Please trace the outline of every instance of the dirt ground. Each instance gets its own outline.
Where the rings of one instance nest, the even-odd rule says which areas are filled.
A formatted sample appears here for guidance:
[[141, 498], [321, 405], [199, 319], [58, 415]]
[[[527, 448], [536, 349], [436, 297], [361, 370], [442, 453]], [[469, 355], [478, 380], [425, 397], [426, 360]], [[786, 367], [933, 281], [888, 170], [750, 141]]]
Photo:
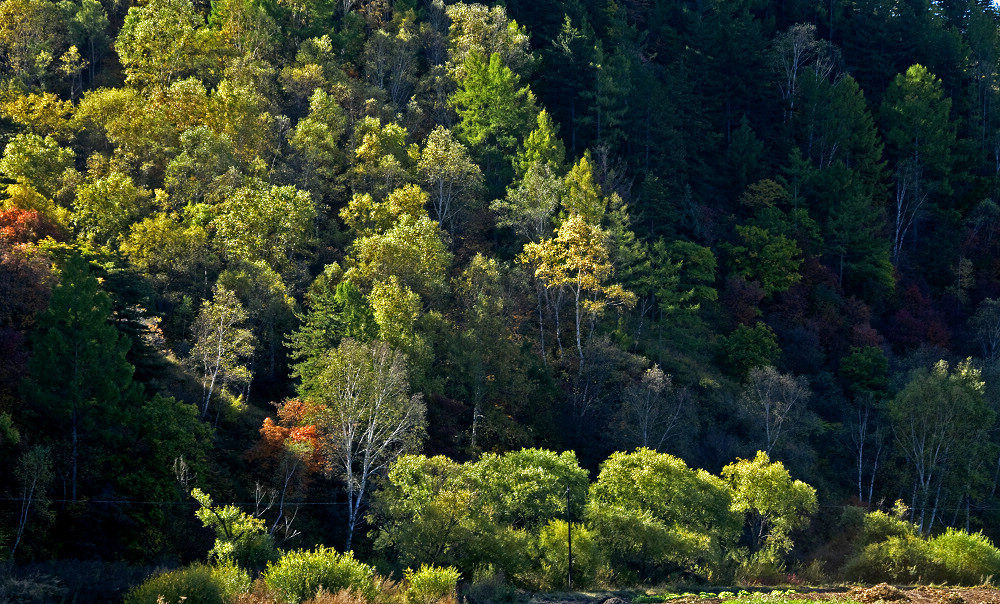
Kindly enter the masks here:
[[[884, 584], [868, 588], [837, 587], [823, 588], [796, 588], [796, 593], [788, 598], [813, 600], [819, 602], [827, 600], [852, 600], [866, 604], [1000, 604], [1000, 590], [993, 588], [954, 588], [890, 586]], [[621, 591], [623, 592], [543, 594], [526, 597], [524, 601], [533, 604], [627, 604], [644, 593], [640, 591]], [[721, 604], [722, 599], [690, 597], [669, 600], [669, 604]], [[772, 588], [746, 589], [768, 593]], [[729, 588], [727, 591], [738, 592], [741, 588]]]

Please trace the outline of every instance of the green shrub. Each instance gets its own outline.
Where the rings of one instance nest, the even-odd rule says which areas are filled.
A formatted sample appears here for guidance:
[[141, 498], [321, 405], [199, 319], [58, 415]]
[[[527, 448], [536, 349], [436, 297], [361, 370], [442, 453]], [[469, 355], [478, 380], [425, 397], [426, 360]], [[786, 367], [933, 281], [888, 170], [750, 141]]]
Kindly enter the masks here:
[[249, 589], [250, 579], [246, 572], [233, 565], [214, 567], [199, 563], [180, 569], [159, 574], [149, 579], [129, 592], [125, 599], [126, 604], [156, 604], [161, 596], [167, 604], [173, 604], [181, 601], [205, 604], [223, 604], [236, 595]]
[[235, 564], [230, 562], [217, 564], [212, 570], [212, 576], [214, 581], [220, 586], [225, 600], [232, 600], [239, 594], [249, 592], [251, 585], [251, 580], [249, 574], [244, 570]]
[[944, 575], [937, 578], [944, 582], [961, 585], [979, 585], [990, 577], [1000, 577], [1000, 552], [989, 539], [980, 533], [969, 534], [963, 531], [948, 529], [945, 533], [930, 540], [928, 544], [930, 555], [944, 568]]
[[447, 598], [453, 598], [456, 593], [457, 584], [460, 578], [460, 573], [453, 567], [441, 567], [423, 565], [416, 571], [407, 568], [405, 578], [408, 585], [406, 593], [406, 601], [410, 604], [433, 604]]
[[775, 552], [763, 550], [747, 555], [744, 551], [742, 559], [737, 559], [738, 567], [736, 571], [736, 583], [743, 585], [775, 585], [785, 582], [786, 578], [783, 564]]
[[863, 549], [860, 554], [848, 563], [845, 573], [850, 579], [866, 583], [904, 583], [933, 582], [943, 575], [943, 568], [934, 558], [929, 544], [926, 540], [913, 536], [898, 537], [894, 536], [884, 541], [870, 544]]
[[858, 545], [862, 548], [871, 544], [883, 542], [893, 537], [902, 538], [915, 537], [917, 533], [917, 527], [904, 519], [907, 510], [902, 504], [897, 502], [896, 506], [891, 514], [881, 511], [875, 511], [865, 515], [862, 527], [860, 541]]
[[299, 550], [287, 552], [275, 563], [269, 563], [263, 575], [266, 586], [277, 592], [288, 602], [293, 604], [314, 596], [321, 587], [333, 593], [343, 590], [350, 590], [366, 600], [373, 600], [377, 593], [375, 572], [374, 568], [355, 559], [351, 553], [339, 554], [332, 548], [320, 547], [314, 550]]
[[[555, 520], [546, 525], [540, 532], [538, 543], [538, 551], [540, 566], [540, 586], [544, 589], [558, 589], [566, 586], [568, 563], [568, 524], [562, 520]], [[595, 544], [593, 534], [584, 525], [574, 524], [572, 536], [573, 567], [572, 572], [573, 586], [579, 588], [585, 588], [594, 584], [600, 568], [599, 551]]]

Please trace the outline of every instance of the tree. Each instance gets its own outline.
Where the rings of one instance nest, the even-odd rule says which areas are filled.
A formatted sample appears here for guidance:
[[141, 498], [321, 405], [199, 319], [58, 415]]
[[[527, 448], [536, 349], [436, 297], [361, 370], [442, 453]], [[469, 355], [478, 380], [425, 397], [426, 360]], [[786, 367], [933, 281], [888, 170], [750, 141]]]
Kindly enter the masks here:
[[192, 75], [202, 78], [212, 78], [221, 67], [221, 43], [217, 31], [207, 27], [202, 16], [198, 14], [190, 0], [155, 0], [141, 6], [130, 7], [115, 43], [115, 49], [121, 59], [129, 81], [140, 86], [152, 86], [165, 87], [177, 79]]
[[975, 337], [981, 346], [984, 358], [991, 361], [996, 359], [1000, 352], [1000, 300], [987, 298], [980, 303], [975, 312], [969, 319], [969, 325], [972, 329]]
[[425, 215], [417, 217], [403, 213], [394, 225], [386, 231], [368, 235], [355, 240], [352, 249], [351, 265], [345, 273], [345, 278], [368, 287], [375, 283], [385, 283], [394, 275], [400, 284], [429, 299], [438, 298], [447, 288], [446, 273], [451, 261], [443, 233], [438, 224]]
[[560, 196], [563, 189], [563, 181], [547, 164], [531, 164], [521, 179], [507, 189], [506, 198], [494, 200], [490, 207], [497, 215], [497, 226], [511, 228], [520, 236], [536, 243], [548, 237], [552, 232], [554, 215], [559, 205]]
[[777, 361], [781, 351], [778, 345], [774, 331], [768, 325], [758, 321], [754, 326], [740, 325], [728, 336], [721, 340], [723, 359], [732, 372], [741, 378], [747, 375], [754, 368], [772, 365]]
[[536, 531], [552, 520], [569, 518], [575, 521], [581, 517], [586, 499], [588, 483], [586, 470], [580, 468], [573, 452], [556, 453], [540, 449], [524, 449], [500, 455], [487, 453], [472, 466], [470, 478], [484, 511], [493, 523]]
[[451, 131], [441, 125], [430, 132], [417, 164], [423, 183], [431, 194], [431, 207], [438, 223], [452, 231], [456, 229], [456, 223], [466, 218], [475, 211], [476, 196], [482, 183], [482, 174], [478, 166], [471, 160], [465, 147], [453, 137]]
[[352, 172], [352, 180], [355, 193], [367, 193], [376, 198], [380, 198], [412, 181], [413, 160], [406, 142], [408, 135], [407, 129], [393, 122], [383, 124], [380, 119], [373, 117], [365, 117], [354, 128], [354, 152]]
[[48, 309], [39, 316], [32, 338], [33, 355], [30, 361], [25, 393], [30, 405], [29, 414], [45, 420], [46, 439], [53, 444], [58, 458], [65, 459], [68, 467], [59, 468], [66, 478], [69, 499], [77, 501], [79, 484], [102, 470], [97, 466], [98, 454], [107, 443], [101, 443], [97, 436], [107, 424], [126, 419], [125, 409], [139, 398], [139, 388], [132, 380], [134, 367], [127, 362], [125, 356], [130, 346], [129, 341], [119, 333], [111, 322], [112, 302], [80, 254], [71, 254], [57, 271], [58, 282], [53, 288]]
[[565, 147], [558, 135], [557, 128], [548, 112], [542, 108], [537, 115], [537, 126], [524, 141], [522, 147], [514, 159], [515, 170], [518, 177], [523, 178], [531, 168], [544, 166], [557, 173], [562, 169], [565, 158]]
[[201, 402], [202, 417], [206, 417], [213, 397], [219, 387], [226, 395], [230, 386], [249, 383], [252, 376], [245, 364], [253, 355], [255, 343], [253, 335], [246, 327], [248, 314], [233, 292], [217, 284], [213, 289], [211, 300], [205, 300], [192, 326], [192, 345], [189, 361], [200, 376], [203, 392]]
[[642, 374], [641, 378], [630, 384], [624, 392], [619, 413], [619, 429], [621, 433], [621, 441], [630, 445], [662, 451], [670, 441], [675, 443], [681, 426], [691, 421], [691, 394], [686, 389], [675, 386], [671, 377], [663, 372], [658, 365], [654, 364]]
[[620, 285], [609, 281], [613, 267], [609, 260], [609, 251], [605, 245], [606, 235], [602, 229], [585, 221], [584, 216], [574, 213], [562, 222], [554, 238], [526, 245], [522, 254], [522, 262], [534, 267], [534, 273], [550, 290], [565, 290], [571, 298], [574, 310], [574, 338], [582, 370], [584, 358], [584, 334], [592, 331], [594, 323], [609, 305], [620, 305], [627, 308], [635, 303], [635, 296]]
[[402, 107], [409, 98], [416, 78], [418, 39], [415, 22], [415, 16], [412, 11], [395, 13], [391, 23], [387, 23], [372, 33], [365, 45], [364, 52], [364, 63], [365, 71], [371, 84], [388, 92], [390, 100], [397, 107]]
[[8, 0], [0, 4], [0, 54], [3, 58], [3, 69], [0, 73], [9, 73], [24, 86], [36, 86], [47, 80], [51, 80], [53, 61], [65, 52], [67, 40], [66, 16], [61, 4], [47, 0]]
[[768, 229], [753, 225], [740, 225], [735, 228], [743, 243], [732, 248], [732, 260], [736, 274], [748, 280], [760, 282], [766, 296], [785, 291], [800, 280], [801, 276], [798, 271], [802, 261], [801, 252], [796, 242], [781, 234], [772, 234]]
[[264, 261], [274, 270], [290, 280], [295, 280], [302, 269], [301, 264], [314, 241], [314, 229], [317, 213], [316, 205], [309, 193], [289, 185], [283, 186], [266, 185], [255, 183], [239, 189], [221, 204], [220, 211], [213, 224], [224, 248], [232, 258], [249, 263]]
[[774, 43], [773, 53], [775, 65], [781, 77], [779, 84], [781, 95], [787, 106], [785, 114], [787, 122], [795, 110], [795, 105], [799, 91], [799, 80], [807, 68], [814, 67], [818, 71], [831, 71], [833, 66], [830, 54], [830, 42], [816, 39], [816, 25], [800, 23], [792, 26], [777, 36]]
[[233, 142], [228, 135], [215, 133], [206, 126], [197, 126], [180, 133], [180, 152], [167, 164], [164, 177], [164, 185], [175, 205], [217, 202], [242, 181], [238, 176], [238, 160]]
[[764, 452], [769, 455], [782, 444], [789, 434], [796, 431], [805, 411], [804, 406], [811, 394], [804, 379], [780, 373], [773, 366], [753, 367], [748, 372], [745, 387], [740, 400], [745, 411], [764, 429]]
[[893, 262], [898, 264], [906, 240], [914, 226], [919, 220], [929, 198], [950, 192], [949, 174], [952, 164], [951, 150], [955, 142], [955, 126], [950, 122], [951, 100], [945, 94], [941, 80], [918, 63], [908, 68], [905, 73], [898, 74], [886, 92], [882, 107], [882, 114], [889, 154], [895, 163], [896, 191], [893, 221]]
[[310, 192], [314, 198], [330, 200], [343, 189], [347, 167], [347, 160], [342, 141], [346, 128], [347, 116], [334, 97], [317, 87], [310, 98], [308, 116], [300, 120], [288, 140], [291, 147], [303, 159], [302, 187]]
[[870, 441], [873, 446], [868, 456], [871, 460], [871, 466], [867, 501], [871, 501], [874, 495], [874, 485], [885, 442], [884, 429], [883, 405], [888, 383], [888, 361], [881, 349], [873, 346], [866, 346], [862, 348], [855, 347], [840, 361], [840, 374], [845, 383], [853, 407], [849, 410], [851, 416], [846, 423], [851, 429], [851, 436], [857, 455], [857, 484], [859, 501], [865, 501], [864, 477], [866, 464], [866, 449]]
[[803, 482], [792, 478], [781, 462], [772, 462], [766, 453], [758, 451], [753, 460], [740, 459], [722, 469], [721, 475], [733, 491], [733, 508], [737, 513], [744, 514], [752, 542], [752, 553], [780, 564], [782, 557], [788, 554], [793, 546], [792, 533], [808, 525], [810, 515], [817, 511], [816, 490]]
[[410, 567], [423, 563], [441, 566], [455, 566], [465, 571], [475, 559], [474, 551], [481, 534], [488, 528], [475, 519], [476, 496], [469, 478], [471, 467], [467, 464], [461, 464], [443, 456], [402, 455], [390, 466], [385, 480], [373, 494], [371, 505], [373, 525], [379, 528], [374, 544], [377, 550], [394, 552], [400, 563]]
[[603, 463], [596, 481], [591, 486], [587, 514], [599, 545], [608, 554], [613, 570], [622, 580], [635, 579], [648, 580], [663, 576], [672, 570], [708, 573], [722, 563], [725, 551], [737, 538], [739, 518], [731, 509], [732, 493], [723, 481], [703, 470], [690, 469], [683, 461], [673, 456], [641, 448], [631, 453], [615, 452]]
[[189, 494], [200, 506], [195, 515], [205, 527], [213, 530], [216, 535], [215, 543], [209, 554], [210, 559], [220, 563], [234, 563], [243, 568], [263, 569], [267, 563], [275, 561], [279, 555], [272, 538], [262, 519], [244, 512], [235, 505], [220, 506], [215, 504], [210, 496], [199, 489], [195, 488]]
[[485, 55], [478, 51], [469, 53], [464, 65], [464, 75], [458, 82], [458, 88], [449, 101], [457, 112], [461, 121], [454, 127], [461, 140], [472, 148], [485, 169], [487, 186], [490, 191], [500, 191], [507, 178], [503, 158], [512, 155], [517, 149], [518, 143], [529, 134], [536, 112], [534, 96], [527, 87], [522, 87], [520, 78], [504, 64], [499, 54]]
[[464, 75], [466, 61], [471, 54], [478, 53], [486, 57], [496, 54], [503, 63], [518, 73], [530, 65], [532, 58], [527, 30], [509, 18], [503, 6], [488, 7], [482, 4], [458, 2], [447, 6], [446, 13], [450, 23], [449, 34], [448, 65], [457, 80], [461, 80]]
[[18, 460], [18, 465], [16, 471], [20, 486], [19, 492], [20, 508], [14, 540], [10, 548], [10, 558], [14, 559], [18, 548], [22, 540], [31, 515], [44, 516], [48, 515], [50, 502], [47, 493], [53, 479], [51, 453], [47, 447], [36, 445], [22, 454]]
[[[993, 425], [995, 414], [984, 398], [984, 383], [979, 371], [968, 358], [953, 368], [945, 361], [939, 361], [930, 368], [920, 368], [913, 371], [904, 387], [889, 403], [889, 412], [900, 452], [906, 459], [912, 474], [911, 515], [921, 532], [930, 532], [938, 518], [939, 510], [945, 503], [944, 498], [957, 495], [958, 502], [971, 495], [972, 477], [967, 474], [968, 463], [982, 457], [983, 448], [988, 441], [985, 436]], [[964, 480], [955, 485], [956, 477]]]
[[306, 293], [306, 311], [301, 327], [291, 335], [289, 342], [296, 364], [292, 373], [304, 382], [313, 378], [325, 353], [338, 345], [343, 338], [350, 338], [364, 343], [378, 336], [378, 328], [371, 308], [363, 293], [350, 281], [335, 282], [330, 266], [317, 278]]
[[115, 241], [120, 241], [128, 232], [133, 223], [137, 222], [147, 215], [152, 204], [152, 194], [147, 190], [136, 186], [128, 175], [115, 171], [106, 176], [81, 185], [77, 189], [74, 205], [75, 210], [74, 217], [81, 234], [98, 243], [105, 244]]
[[31, 188], [44, 197], [53, 198], [61, 187], [61, 179], [65, 171], [73, 165], [74, 155], [73, 150], [62, 147], [51, 135], [43, 137], [33, 134], [17, 134], [7, 145], [0, 163], [0, 173], [20, 184]]
[[299, 388], [302, 398], [320, 405], [316, 420], [328, 437], [327, 460], [345, 482], [348, 500], [348, 514], [346, 548], [351, 549], [353, 536], [367, 501], [372, 480], [386, 471], [395, 459], [419, 444], [424, 433], [425, 409], [421, 395], [409, 395], [406, 357], [379, 341], [361, 343], [345, 338], [338, 347], [324, 354], [321, 371]]

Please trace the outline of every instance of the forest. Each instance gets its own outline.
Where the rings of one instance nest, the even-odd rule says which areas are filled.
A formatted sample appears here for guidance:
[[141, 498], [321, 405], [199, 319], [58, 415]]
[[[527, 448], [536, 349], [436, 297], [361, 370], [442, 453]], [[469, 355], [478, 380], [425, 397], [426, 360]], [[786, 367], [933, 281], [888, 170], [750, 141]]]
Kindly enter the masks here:
[[230, 599], [264, 590], [296, 603], [338, 585], [365, 601], [378, 601], [381, 581], [400, 580], [409, 603], [457, 594], [571, 587], [568, 541], [572, 540], [576, 585], [623, 586], [678, 580], [720, 584], [842, 579], [972, 583], [1000, 574], [1000, 332], [1000, 8], [988, 0], [502, 0], [490, 5], [448, 0], [0, 0], [0, 553], [11, 587], [19, 569], [71, 560], [173, 573], [132, 572], [130, 601], [153, 602], [177, 581], [202, 582]]

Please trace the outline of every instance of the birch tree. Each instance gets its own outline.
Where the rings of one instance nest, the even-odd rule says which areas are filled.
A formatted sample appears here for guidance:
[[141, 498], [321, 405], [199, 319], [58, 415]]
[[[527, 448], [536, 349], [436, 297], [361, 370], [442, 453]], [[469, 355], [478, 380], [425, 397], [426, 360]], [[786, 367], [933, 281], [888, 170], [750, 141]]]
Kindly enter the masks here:
[[985, 384], [978, 369], [968, 359], [951, 368], [946, 361], [940, 361], [930, 368], [920, 368], [913, 372], [908, 383], [890, 403], [890, 413], [899, 450], [906, 460], [912, 475], [911, 518], [924, 533], [930, 531], [938, 519], [941, 506], [951, 494], [948, 489], [958, 488], [968, 494], [969, 484], [954, 485], [953, 479], [967, 466], [968, 460], [980, 457], [995, 416], [984, 396]]
[[745, 411], [764, 429], [764, 452], [769, 455], [781, 445], [803, 414], [803, 408], [811, 393], [804, 379], [781, 373], [772, 366], [752, 368], [748, 373], [747, 382], [740, 400]]
[[383, 472], [402, 454], [416, 448], [421, 441], [425, 427], [425, 408], [421, 394], [411, 395], [409, 391], [407, 358], [383, 342], [360, 343], [346, 338], [325, 356], [322, 369], [314, 378], [302, 384], [302, 397], [322, 406], [316, 421], [328, 436], [326, 454], [330, 464], [343, 480], [347, 493], [348, 515], [346, 549], [350, 551], [354, 534], [366, 505], [372, 480]]
[[255, 341], [251, 331], [247, 328], [248, 314], [232, 291], [216, 284], [211, 300], [205, 301], [192, 327], [193, 345], [189, 361], [200, 375], [203, 391], [200, 405], [202, 417], [207, 416], [212, 397], [219, 389], [250, 382], [252, 375], [245, 363], [253, 357]]
[[418, 165], [419, 174], [430, 195], [432, 209], [436, 220], [444, 227], [454, 231], [457, 222], [474, 208], [470, 207], [484, 181], [481, 170], [471, 159], [467, 150], [452, 134], [446, 127], [439, 126], [431, 132], [421, 153]]

